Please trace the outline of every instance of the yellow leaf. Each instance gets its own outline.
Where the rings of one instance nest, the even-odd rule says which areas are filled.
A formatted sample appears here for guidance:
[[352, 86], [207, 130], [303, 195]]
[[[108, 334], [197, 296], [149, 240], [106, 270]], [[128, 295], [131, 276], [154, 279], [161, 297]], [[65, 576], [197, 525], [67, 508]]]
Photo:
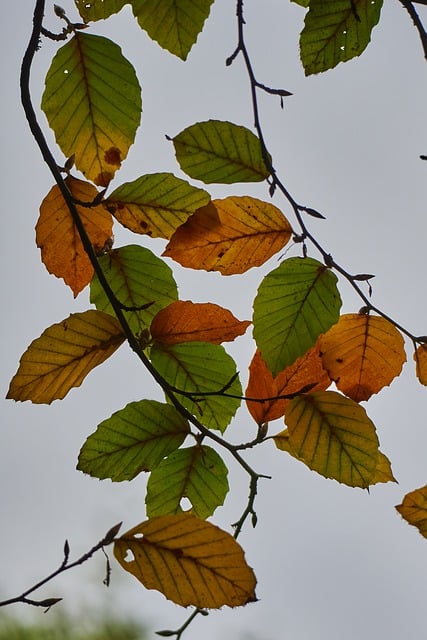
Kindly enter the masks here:
[[[41, 251], [42, 260], [50, 274], [64, 279], [65, 283], [70, 286], [75, 296], [91, 281], [94, 271], [91, 263], [84, 249], [77, 230], [59, 187], [55, 185], [44, 199], [40, 207], [40, 215], [36, 227], [36, 242]], [[105, 210], [103, 206], [99, 205], [94, 207], [87, 207], [77, 206], [77, 210], [95, 251], [100, 252], [112, 239], [113, 218], [109, 212]], [[95, 187], [89, 183], [69, 176], [65, 181], [70, 191], [75, 198], [83, 202], [92, 202], [98, 193]]]
[[95, 367], [103, 363], [125, 340], [121, 326], [115, 318], [105, 313], [93, 309], [83, 312], [70, 315], [67, 319], [46, 329], [39, 338], [33, 341], [21, 358], [18, 370], [10, 384], [7, 398], [21, 401], [30, 400], [34, 403], [50, 403], [56, 399], [62, 399], [71, 388], [80, 386], [87, 374]]
[[427, 386], [427, 344], [421, 344], [416, 350], [413, 357], [416, 363], [416, 374], [419, 380], [422, 385]]
[[[378, 450], [376, 466], [375, 470], [370, 480], [369, 485], [373, 485], [378, 483], [397, 482], [393, 475], [389, 459], [382, 452]], [[303, 462], [305, 462], [303, 458], [297, 455], [291, 446], [289, 433], [288, 429], [285, 429], [272, 437], [273, 440], [277, 448], [288, 453], [293, 457]]]
[[377, 466], [376, 467], [375, 473], [372, 478], [370, 483], [371, 485], [379, 483], [397, 482], [393, 474], [390, 461], [385, 454], [378, 450]]
[[407, 494], [404, 498], [402, 504], [395, 506], [397, 510], [408, 523], [418, 528], [419, 532], [425, 537], [427, 538], [427, 485]]
[[170, 257], [186, 267], [210, 271], [215, 270], [227, 275], [243, 273], [252, 267], [261, 265], [286, 245], [291, 237], [292, 229], [288, 221], [279, 209], [270, 204], [248, 196], [238, 197], [234, 196], [219, 200], [215, 200], [200, 209], [183, 225], [173, 235], [163, 255]]
[[211, 303], [196, 303], [178, 300], [159, 311], [152, 321], [150, 331], [153, 338], [165, 344], [178, 344], [191, 341], [208, 342], [215, 344], [220, 344], [226, 341], [232, 341], [238, 336], [243, 335], [250, 323], [249, 321], [240, 321], [228, 310], [218, 305]]
[[245, 561], [243, 550], [232, 536], [213, 525], [190, 514], [178, 514], [154, 517], [136, 526], [116, 540], [114, 547], [114, 555], [124, 569], [135, 576], [147, 589], [155, 589], [163, 593], [166, 598], [182, 606], [191, 605], [202, 608], [218, 608], [224, 605], [232, 607], [243, 605], [256, 600], [255, 591], [256, 580], [252, 570]]
[[288, 443], [282, 441], [280, 448], [287, 450], [301, 460], [311, 469], [326, 477], [350, 486], [366, 488], [373, 483], [377, 467], [378, 455], [378, 440], [374, 426], [363, 408], [352, 400], [336, 392], [327, 390], [299, 396], [291, 400], [287, 409], [285, 420], [288, 427]]
[[324, 365], [339, 390], [357, 402], [370, 399], [371, 395], [377, 393], [384, 387], [390, 384], [395, 377], [399, 375], [406, 360], [403, 337], [397, 329], [386, 319], [368, 314], [347, 314], [341, 316], [337, 324], [332, 327], [320, 338], [320, 347]]

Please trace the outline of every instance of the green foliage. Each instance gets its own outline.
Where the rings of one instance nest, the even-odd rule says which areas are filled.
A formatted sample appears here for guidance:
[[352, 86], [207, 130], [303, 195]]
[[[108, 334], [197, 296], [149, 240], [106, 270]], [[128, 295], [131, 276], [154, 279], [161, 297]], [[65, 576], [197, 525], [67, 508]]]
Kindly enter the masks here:
[[131, 403], [100, 424], [95, 432], [87, 439], [80, 452], [77, 469], [101, 479], [110, 478], [114, 481], [131, 480], [142, 471], [151, 471], [169, 454], [180, 446], [189, 432], [189, 425], [174, 407], [151, 400], [143, 400]]
[[252, 132], [244, 127], [229, 122], [211, 121], [197, 123], [188, 127], [173, 138], [177, 160], [184, 172], [191, 177], [207, 183], [220, 183], [229, 184], [237, 182], [243, 182], [262, 181], [268, 177], [269, 172], [265, 165], [260, 142]]
[[[58, 6], [55, 13], [67, 22], [60, 39], [71, 37], [57, 52], [47, 74], [42, 107], [65, 158], [60, 171], [51, 153], [43, 152], [56, 183], [42, 204], [36, 236], [46, 267], [69, 284], [76, 295], [90, 283], [90, 301], [97, 309], [78, 313], [50, 327], [25, 351], [7, 397], [42, 404], [64, 396], [126, 341], [159, 385], [167, 402], [141, 398], [102, 421], [81, 447], [77, 469], [97, 478], [128, 482], [144, 471], [148, 476], [145, 502], [148, 519], [118, 538], [118, 525], [83, 558], [84, 562], [97, 550], [114, 542], [114, 554], [120, 565], [149, 589], [158, 589], [173, 602], [202, 609], [241, 605], [255, 601], [255, 577], [235, 539], [249, 516], [256, 525], [254, 505], [260, 475], [250, 466], [244, 452], [269, 439], [267, 421], [252, 406], [263, 403], [275, 418], [284, 418], [287, 429], [273, 436], [276, 446], [323, 476], [353, 487], [368, 488], [375, 483], [395, 481], [388, 458], [380, 450], [376, 428], [359, 402], [368, 399], [399, 375], [406, 358], [402, 333], [411, 339], [418, 378], [425, 385], [427, 364], [423, 338], [418, 338], [373, 305], [359, 285], [374, 277], [368, 274], [352, 275], [334, 260], [309, 231], [303, 214], [324, 218], [314, 209], [298, 204], [281, 181], [267, 147], [258, 110], [258, 91], [285, 98], [290, 92], [267, 87], [256, 80], [244, 36], [243, 2], [237, 1], [238, 44], [227, 65], [243, 54], [253, 101], [254, 131], [228, 121], [210, 120], [190, 125], [172, 139], [178, 164], [190, 178], [207, 183], [266, 182], [266, 193], [281, 196], [294, 214], [297, 232], [279, 208], [246, 195], [212, 201], [209, 193], [167, 172], [152, 173], [117, 186], [109, 196], [105, 191], [132, 145], [142, 114], [141, 89], [134, 68], [113, 41], [81, 32], [87, 24], [73, 24]], [[130, 232], [170, 241], [163, 255], [194, 269], [216, 270], [225, 275], [241, 274], [266, 262], [293, 238], [296, 255], [285, 259], [263, 278], [253, 303], [253, 334], [258, 350], [250, 366], [251, 397], [244, 397], [237, 364], [221, 344], [243, 334], [250, 322], [240, 321], [220, 306], [180, 300], [172, 268], [151, 249], [134, 244], [113, 249], [112, 217]], [[301, 37], [301, 58], [306, 74], [322, 72], [363, 53], [380, 18], [381, 0], [295, 0], [308, 9]], [[208, 17], [213, 0], [91, 0], [74, 0], [84, 23], [105, 19], [129, 4], [140, 26], [161, 46], [185, 61]], [[219, 452], [225, 449], [249, 476], [249, 499], [232, 536], [205, 521], [224, 501], [229, 490], [228, 470]], [[223, 436], [244, 400], [252, 404], [248, 441], [236, 445]], [[365, 305], [359, 313], [340, 317], [341, 301], [337, 274], [351, 285]], [[425, 522], [425, 490], [410, 497], [399, 510], [410, 523]], [[69, 566], [67, 546], [59, 573]], [[73, 166], [86, 177], [86, 183], [72, 175]], [[35, 19], [35, 41], [44, 33]], [[41, 150], [45, 143], [32, 128]], [[340, 392], [326, 390], [334, 381]], [[24, 101], [30, 121], [32, 106]], [[192, 504], [186, 512], [184, 498]], [[192, 446], [181, 446], [192, 437]]]
[[260, 286], [254, 302], [254, 337], [264, 359], [272, 373], [276, 375], [290, 365], [312, 347], [321, 333], [325, 332], [338, 320], [341, 301], [337, 288], [337, 278], [331, 270], [312, 258], [289, 258], [265, 277]]
[[[135, 245], [129, 245], [118, 249], [114, 249], [99, 258], [99, 263], [111, 289], [123, 308], [128, 323], [137, 336], [150, 326], [151, 321], [158, 311], [177, 299], [178, 295], [176, 284], [169, 266], [149, 249]], [[91, 283], [90, 294], [90, 301], [100, 310], [113, 314], [112, 306], [96, 275]]]
[[228, 471], [224, 463], [215, 450], [209, 447], [197, 445], [189, 448], [180, 449], [167, 456], [151, 474], [147, 486], [146, 505], [148, 517], [170, 514], [180, 513], [182, 509], [180, 504], [183, 497], [188, 498], [192, 505], [192, 512], [199, 517], [204, 519], [212, 515], [216, 508], [223, 504], [229, 489], [227, 478]]
[[341, 62], [345, 62], [361, 54], [370, 42], [372, 29], [379, 22], [382, 0], [318, 0], [310, 0], [304, 26], [300, 39], [301, 58], [306, 75], [322, 72], [332, 68]]

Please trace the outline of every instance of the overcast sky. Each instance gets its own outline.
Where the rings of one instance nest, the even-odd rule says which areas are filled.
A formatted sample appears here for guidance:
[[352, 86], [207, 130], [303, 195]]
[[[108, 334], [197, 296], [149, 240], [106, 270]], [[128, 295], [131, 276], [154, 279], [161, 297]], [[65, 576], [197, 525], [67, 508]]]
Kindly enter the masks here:
[[[303, 23], [304, 10], [284, 0], [246, 1], [247, 37], [258, 81], [294, 92], [282, 111], [277, 99], [263, 95], [260, 104], [267, 142], [281, 177], [297, 200], [324, 213], [327, 221], [310, 220], [311, 229], [347, 271], [375, 273], [373, 302], [417, 335], [427, 334], [425, 177], [427, 166], [418, 156], [427, 153], [425, 59], [415, 30], [398, 1], [388, 0], [366, 54], [321, 76], [306, 78], [298, 59], [298, 35]], [[256, 530], [246, 526], [240, 540], [257, 575], [259, 602], [238, 610], [225, 610], [195, 621], [185, 638], [273, 640], [369, 640], [379, 638], [417, 640], [425, 634], [427, 542], [393, 510], [407, 492], [427, 483], [427, 390], [416, 382], [410, 347], [403, 375], [364, 406], [378, 429], [382, 450], [390, 457], [398, 484], [376, 485], [369, 493], [326, 480], [267, 443], [247, 456], [257, 471], [274, 476], [260, 485], [256, 506], [259, 521]], [[106, 418], [132, 400], [162, 397], [125, 346], [110, 361], [90, 374], [83, 386], [49, 407], [1, 400], [1, 497], [0, 598], [15, 595], [60, 565], [65, 537], [70, 541], [73, 556], [85, 552], [116, 522], [124, 520], [124, 530], [144, 520], [144, 477], [130, 483], [100, 482], [74, 470], [82, 441]], [[19, 102], [19, 65], [32, 25], [33, 0], [7, 3], [1, 23], [2, 106], [1, 325], [1, 395], [3, 399], [22, 352], [46, 327], [89, 305], [87, 291], [77, 298], [42, 266], [33, 235], [40, 203], [53, 184], [29, 132]], [[128, 9], [106, 23], [95, 24], [89, 32], [112, 37], [135, 66], [143, 89], [144, 114], [136, 142], [113, 185], [156, 171], [171, 171], [182, 177], [165, 134], [172, 136], [194, 122], [214, 118], [252, 126], [248, 85], [240, 58], [228, 69], [223, 62], [236, 46], [235, 3], [231, 0], [216, 0], [209, 20], [186, 64], [158, 48], [136, 25]], [[59, 578], [43, 591], [43, 596], [64, 596], [66, 608], [98, 608], [107, 599], [117, 611], [130, 611], [154, 629], [180, 626], [187, 613], [115, 568], [109, 593], [102, 584], [104, 565], [101, 557]], [[231, 308], [240, 319], [250, 319], [252, 298], [262, 277], [279, 263], [277, 256], [260, 270], [229, 278], [179, 268], [176, 273], [181, 299], [211, 300]], [[227, 529], [238, 518], [247, 502], [247, 478], [238, 471], [230, 471], [231, 495], [212, 520]], [[43, 89], [44, 76], [57, 45], [44, 42], [33, 71], [33, 95], [37, 106]], [[269, 200], [265, 184], [207, 187], [215, 197], [245, 194]], [[243, 410], [229, 429], [229, 438], [237, 442], [253, 437], [253, 426]], [[237, 358], [243, 378], [254, 347], [248, 339], [240, 339], [229, 350]], [[344, 312], [357, 311], [361, 303], [343, 283]], [[145, 240], [116, 229], [116, 246]], [[61, 28], [47, 2], [48, 27]], [[74, 20], [72, 0], [60, 2]], [[291, 216], [285, 202], [277, 198], [273, 202]], [[160, 252], [165, 243], [157, 241], [149, 246]], [[29, 613], [22, 605], [15, 605], [21, 615]]]

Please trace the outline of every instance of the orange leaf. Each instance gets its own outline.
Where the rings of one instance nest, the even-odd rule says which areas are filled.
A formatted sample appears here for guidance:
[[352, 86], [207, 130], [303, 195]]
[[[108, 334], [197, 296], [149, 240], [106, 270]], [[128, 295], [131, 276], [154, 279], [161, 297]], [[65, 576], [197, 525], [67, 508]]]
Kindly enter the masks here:
[[322, 354], [323, 363], [331, 378], [336, 384], [337, 388], [352, 399], [358, 402], [369, 399], [371, 395], [378, 392], [385, 386], [389, 385], [395, 377], [399, 375], [406, 358], [403, 338], [399, 331], [386, 319], [368, 314], [347, 314], [341, 316], [337, 324], [320, 338], [320, 347]]
[[418, 528], [419, 532], [425, 537], [427, 538], [427, 485], [407, 494], [404, 498], [402, 504], [395, 506], [397, 510], [408, 523]]
[[240, 197], [233, 196], [220, 200], [215, 200], [200, 209], [184, 224], [173, 235], [163, 255], [170, 257], [186, 267], [210, 271], [215, 270], [227, 275], [243, 273], [252, 267], [261, 265], [286, 245], [292, 235], [292, 229], [288, 221], [279, 209], [270, 204], [248, 196]]
[[[319, 346], [316, 345], [303, 356], [299, 358], [290, 366], [280, 373], [274, 379], [262, 358], [259, 350], [256, 351], [249, 368], [249, 380], [245, 396], [255, 398], [272, 398], [297, 392], [309, 384], [315, 384], [310, 391], [326, 390], [332, 383], [322, 363]], [[255, 421], [259, 424], [277, 419], [284, 415], [289, 401], [288, 399], [273, 399], [262, 403], [246, 400], [248, 409]]]
[[[71, 288], [75, 296], [91, 281], [93, 274], [93, 267], [84, 249], [68, 208], [58, 186], [56, 184], [44, 199], [40, 207], [40, 214], [36, 227], [36, 242], [41, 251], [42, 261], [51, 274], [64, 279], [65, 283]], [[102, 205], [91, 207], [76, 206], [80, 217], [96, 252], [100, 252], [111, 240], [113, 221], [111, 214], [106, 211]], [[66, 180], [66, 184], [75, 198], [83, 202], [92, 202], [98, 193], [94, 186], [87, 182], [68, 176]]]
[[242, 335], [250, 324], [250, 321], [240, 321], [228, 310], [218, 305], [211, 303], [194, 303], [190, 301], [175, 301], [162, 310], [153, 319], [150, 330], [153, 338], [164, 344], [176, 344], [193, 341], [206, 342], [217, 344], [228, 341], [233, 341], [237, 336]]
[[242, 548], [231, 535], [210, 523], [189, 514], [180, 514], [154, 517], [133, 528], [116, 540], [114, 547], [114, 555], [123, 568], [135, 576], [146, 588], [159, 590], [170, 600], [182, 606], [191, 605], [202, 608], [218, 608], [224, 605], [232, 607], [243, 605], [256, 600], [255, 591], [256, 580], [252, 570], [246, 563]]
[[33, 341], [21, 358], [19, 369], [11, 381], [7, 397], [19, 401], [30, 400], [34, 403], [50, 403], [56, 399], [62, 399], [71, 388], [79, 386], [90, 371], [110, 357], [123, 342], [125, 337], [118, 321], [111, 315], [95, 310], [89, 310], [84, 312], [72, 314], [66, 319], [47, 328], [40, 337]]
[[419, 380], [422, 385], [427, 386], [427, 344], [421, 344], [416, 350], [413, 356], [416, 363], [416, 374]]

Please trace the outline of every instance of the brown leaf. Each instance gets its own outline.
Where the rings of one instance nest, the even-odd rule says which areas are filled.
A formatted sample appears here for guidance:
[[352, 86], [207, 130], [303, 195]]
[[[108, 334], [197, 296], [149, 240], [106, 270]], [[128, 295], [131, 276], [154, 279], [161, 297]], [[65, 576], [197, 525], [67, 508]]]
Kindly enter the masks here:
[[416, 363], [416, 374], [419, 381], [422, 385], [427, 386], [427, 344], [420, 344], [414, 353], [414, 359]]
[[395, 506], [397, 510], [408, 523], [418, 528], [419, 532], [425, 537], [427, 538], [427, 485], [426, 485], [407, 494], [404, 498], [402, 504]]
[[[292, 365], [281, 372], [274, 379], [262, 358], [259, 350], [256, 351], [249, 368], [249, 380], [245, 395], [252, 398], [274, 398], [278, 396], [291, 394], [299, 391], [309, 384], [313, 384], [312, 391], [326, 390], [332, 382], [323, 366], [318, 345], [316, 345], [303, 356], [297, 359]], [[258, 425], [284, 416], [289, 399], [275, 399], [261, 403], [247, 400], [247, 408]]]
[[320, 348], [324, 365], [338, 389], [357, 402], [370, 399], [371, 395], [377, 393], [385, 386], [389, 385], [395, 377], [399, 375], [406, 359], [403, 336], [387, 319], [369, 314], [347, 314], [341, 316], [338, 322], [326, 333], [320, 339]]
[[[42, 260], [50, 274], [64, 279], [65, 283], [71, 288], [75, 297], [91, 281], [93, 274], [93, 267], [84, 249], [67, 205], [58, 186], [56, 184], [44, 199], [40, 207], [40, 214], [36, 227], [36, 242], [41, 251]], [[101, 205], [91, 207], [77, 206], [77, 210], [96, 253], [100, 252], [111, 241], [112, 235], [113, 219], [110, 213]], [[98, 193], [95, 187], [90, 183], [68, 176], [65, 181], [73, 196], [82, 202], [92, 202]]]
[[172, 258], [184, 266], [196, 269], [213, 270], [219, 271], [224, 275], [238, 274], [243, 273], [252, 267], [261, 265], [286, 245], [291, 237], [292, 229], [288, 221], [279, 209], [270, 204], [248, 196], [240, 197], [233, 196], [220, 200], [215, 200], [200, 209], [183, 225], [175, 232], [167, 246], [164, 255]]
[[218, 608], [224, 605], [232, 607], [243, 605], [256, 600], [255, 591], [256, 580], [252, 569], [247, 565], [242, 548], [231, 535], [208, 522], [189, 514], [178, 514], [154, 517], [138, 525], [117, 539], [114, 546], [114, 555], [124, 569], [135, 576], [147, 589], [155, 589], [164, 594], [166, 598], [182, 606], [195, 606], [201, 608]]
[[237, 336], [242, 335], [250, 324], [250, 321], [240, 321], [228, 310], [218, 305], [211, 303], [194, 303], [190, 301], [175, 301], [162, 310], [154, 317], [151, 326], [151, 334], [154, 339], [165, 344], [176, 344], [193, 341], [208, 342], [215, 344], [220, 344], [227, 341], [233, 341]]

